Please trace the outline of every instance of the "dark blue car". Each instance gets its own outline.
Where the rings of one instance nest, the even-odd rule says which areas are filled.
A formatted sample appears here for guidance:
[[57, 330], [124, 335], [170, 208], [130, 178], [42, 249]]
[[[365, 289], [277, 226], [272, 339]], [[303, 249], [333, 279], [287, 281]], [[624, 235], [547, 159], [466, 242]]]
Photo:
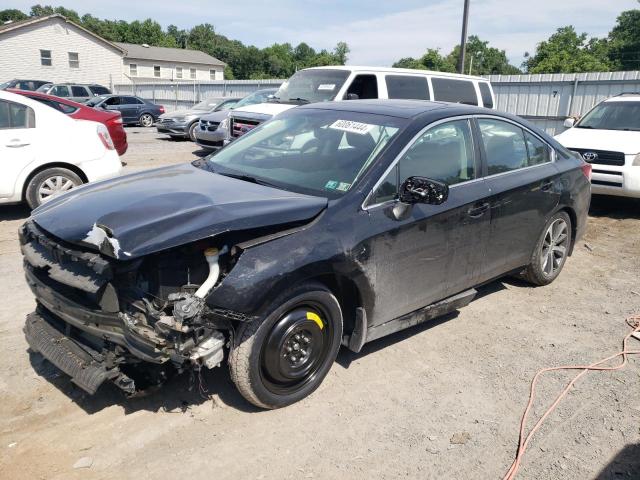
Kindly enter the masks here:
[[96, 108], [119, 111], [122, 115], [122, 120], [124, 124], [137, 124], [144, 127], [151, 127], [161, 114], [165, 113], [164, 107], [153, 103], [139, 97], [131, 95], [105, 95], [99, 96], [87, 102], [87, 105]]

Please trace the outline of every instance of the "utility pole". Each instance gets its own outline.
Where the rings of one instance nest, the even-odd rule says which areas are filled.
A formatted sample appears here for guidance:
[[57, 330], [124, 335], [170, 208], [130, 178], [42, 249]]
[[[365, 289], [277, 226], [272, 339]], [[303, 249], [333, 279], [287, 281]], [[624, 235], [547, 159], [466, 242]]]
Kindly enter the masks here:
[[468, 22], [469, 4], [470, 0], [464, 0], [464, 6], [463, 19], [461, 39], [460, 46], [460, 53], [458, 65], [458, 73], [464, 73], [465, 57], [466, 52], [467, 30]]

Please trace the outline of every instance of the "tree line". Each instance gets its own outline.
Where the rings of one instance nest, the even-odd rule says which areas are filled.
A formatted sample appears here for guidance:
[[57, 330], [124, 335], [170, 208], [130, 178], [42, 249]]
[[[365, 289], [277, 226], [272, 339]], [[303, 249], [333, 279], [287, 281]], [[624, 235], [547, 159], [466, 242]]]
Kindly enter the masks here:
[[[576, 73], [583, 72], [640, 70], [640, 9], [633, 9], [621, 13], [607, 37], [603, 38], [589, 37], [587, 33], [578, 33], [573, 26], [560, 27], [547, 39], [537, 44], [535, 52], [524, 54], [525, 60], [519, 68], [509, 63], [505, 51], [489, 46], [489, 42], [483, 41], [478, 37], [473, 35], [468, 38], [465, 60], [464, 72], [480, 75], [532, 73]], [[461, 47], [457, 46], [448, 54], [443, 56], [438, 49], [428, 49], [421, 58], [405, 57], [394, 63], [393, 67], [413, 68], [452, 72], [456, 72]]]
[[[151, 19], [131, 21], [99, 19], [89, 14], [80, 16], [76, 11], [60, 7], [38, 5], [32, 7], [28, 14], [16, 9], [0, 10], [0, 23], [10, 20], [21, 20], [31, 17], [58, 13], [109, 41], [201, 50], [225, 62], [225, 78], [233, 79], [287, 78], [300, 68], [328, 65], [344, 65], [350, 52], [346, 42], [338, 42], [333, 50], [316, 50], [303, 42], [294, 47], [290, 43], [274, 44], [263, 49], [231, 39], [216, 32], [213, 25], [205, 23], [184, 30], [170, 24], [165, 31], [159, 23]], [[493, 47], [475, 35], [469, 35], [465, 59], [464, 72], [479, 75], [533, 73], [575, 73], [579, 72], [640, 70], [640, 9], [621, 12], [606, 38], [589, 37], [587, 33], [578, 33], [573, 26], [560, 27], [547, 39], [538, 43], [533, 53], [524, 52], [525, 61], [518, 67], [510, 64], [505, 51]], [[394, 62], [393, 67], [425, 69], [455, 73], [461, 48], [457, 46], [444, 56], [439, 49], [428, 48], [420, 58], [406, 57]]]
[[296, 70], [308, 67], [328, 65], [344, 65], [350, 48], [343, 42], [339, 42], [331, 52], [325, 49], [317, 50], [303, 42], [294, 47], [290, 43], [276, 44], [261, 49], [229, 38], [216, 32], [213, 25], [206, 23], [195, 26], [189, 29], [180, 29], [174, 25], [169, 25], [165, 31], [158, 22], [151, 19], [131, 21], [99, 19], [89, 14], [80, 16], [76, 11], [62, 7], [43, 6], [38, 4], [32, 7], [28, 14], [16, 9], [0, 10], [0, 23], [11, 20], [16, 21], [38, 16], [50, 15], [57, 13], [109, 41], [139, 44], [145, 43], [153, 46], [194, 49], [203, 51], [221, 60], [226, 63], [225, 78], [232, 79], [289, 78]]

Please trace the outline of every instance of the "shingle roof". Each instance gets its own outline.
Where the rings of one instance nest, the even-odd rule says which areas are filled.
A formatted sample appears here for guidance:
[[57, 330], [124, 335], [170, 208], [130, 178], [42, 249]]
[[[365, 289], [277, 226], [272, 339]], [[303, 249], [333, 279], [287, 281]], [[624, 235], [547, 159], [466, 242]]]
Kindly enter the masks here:
[[16, 28], [20, 26], [28, 24], [34, 21], [34, 18], [27, 18], [27, 19], [16, 21], [11, 21], [6, 23], [0, 24], [0, 32], [11, 29]]
[[225, 63], [201, 51], [176, 48], [150, 46], [146, 47], [141, 45], [127, 43], [113, 42], [119, 47], [126, 51], [125, 57], [146, 60], [150, 60], [165, 61], [179, 63], [193, 63], [200, 64], [225, 66]]

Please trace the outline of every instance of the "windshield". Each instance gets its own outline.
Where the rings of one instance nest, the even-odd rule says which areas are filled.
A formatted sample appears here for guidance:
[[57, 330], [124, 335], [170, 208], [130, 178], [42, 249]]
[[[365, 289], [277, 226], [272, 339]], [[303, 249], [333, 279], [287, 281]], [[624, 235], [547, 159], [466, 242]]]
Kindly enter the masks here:
[[276, 89], [266, 89], [257, 91], [252, 94], [245, 97], [236, 103], [234, 108], [237, 108], [266, 102], [269, 96], [274, 94], [276, 91]]
[[289, 80], [282, 84], [275, 94], [275, 100], [282, 102], [309, 103], [327, 101], [333, 100], [351, 72], [346, 70], [311, 69], [296, 72]]
[[216, 107], [222, 100], [223, 99], [217, 98], [210, 98], [196, 104], [192, 107], [192, 109], [197, 110], [209, 111]]
[[245, 179], [271, 185], [296, 192], [335, 198], [347, 192], [356, 181], [373, 163], [384, 148], [407, 120], [379, 115], [327, 110], [293, 109], [261, 125], [208, 158], [209, 164], [215, 172], [225, 175], [249, 177]]
[[105, 100], [106, 97], [102, 96], [96, 96], [98, 97], [94, 97], [86, 102], [85, 101], [85, 105], [92, 107], [95, 106], [101, 102]]
[[11, 83], [10, 81], [2, 83], [0, 85], [0, 90], [6, 89]]
[[613, 101], [609, 101], [600, 104], [590, 111], [576, 126], [578, 128], [587, 128], [611, 130], [627, 130], [640, 131], [640, 102], [623, 101], [617, 102]]

